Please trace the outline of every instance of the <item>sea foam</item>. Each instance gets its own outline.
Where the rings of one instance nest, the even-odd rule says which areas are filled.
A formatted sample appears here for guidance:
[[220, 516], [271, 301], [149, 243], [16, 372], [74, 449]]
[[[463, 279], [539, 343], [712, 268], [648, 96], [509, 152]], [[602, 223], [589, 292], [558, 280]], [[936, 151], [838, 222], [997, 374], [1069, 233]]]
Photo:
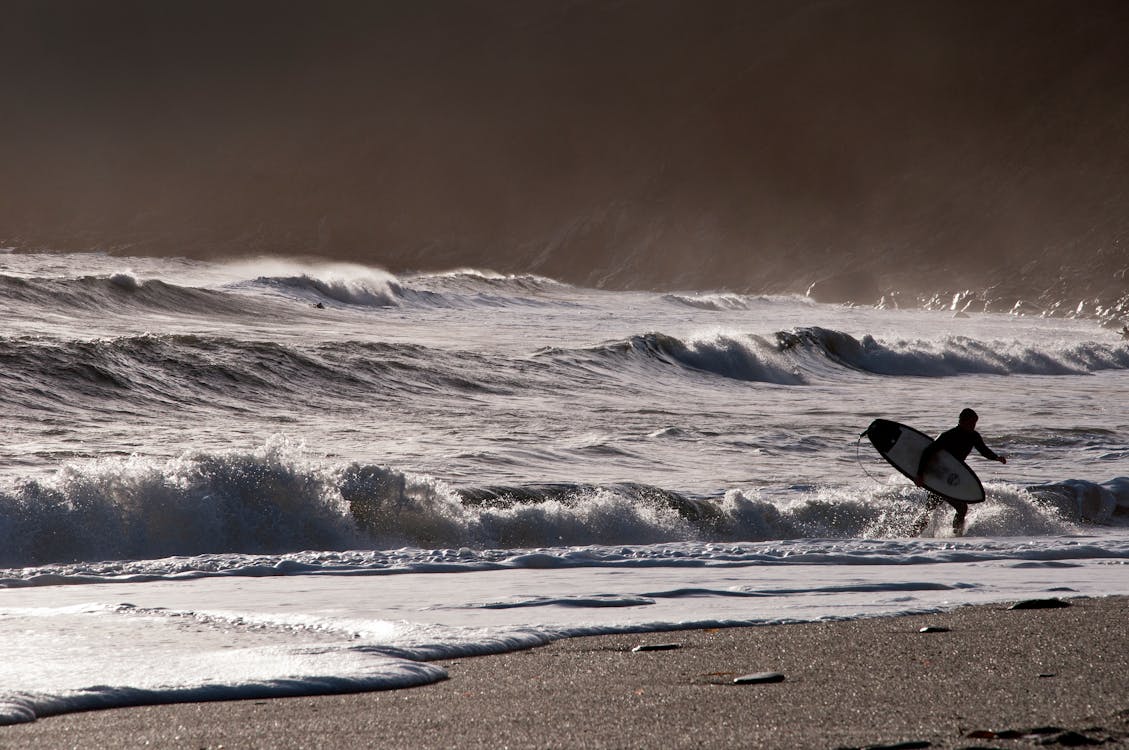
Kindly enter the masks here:
[[[721, 542], [802, 538], [878, 538], [904, 536], [921, 512], [924, 492], [900, 482], [864, 490], [828, 487], [798, 488], [790, 492], [731, 490], [716, 498], [691, 497], [648, 485], [568, 485], [458, 489], [435, 479], [373, 464], [335, 464], [311, 459], [301, 447], [280, 438], [253, 452], [191, 452], [169, 460], [138, 457], [69, 464], [53, 478], [28, 481], [0, 494], [0, 533], [5, 567], [27, 569], [23, 578], [36, 576], [30, 565], [201, 556], [231, 553], [277, 555], [308, 549], [324, 550], [418, 548], [514, 549], [564, 545], [656, 544], [689, 540]], [[969, 515], [969, 534], [1001, 536], [1070, 534], [1086, 522], [1108, 523], [1129, 515], [1129, 481], [1121, 478], [1104, 485], [1075, 481], [1025, 489], [1003, 484], [988, 484], [989, 499]], [[188, 562], [180, 573], [193, 571]]]

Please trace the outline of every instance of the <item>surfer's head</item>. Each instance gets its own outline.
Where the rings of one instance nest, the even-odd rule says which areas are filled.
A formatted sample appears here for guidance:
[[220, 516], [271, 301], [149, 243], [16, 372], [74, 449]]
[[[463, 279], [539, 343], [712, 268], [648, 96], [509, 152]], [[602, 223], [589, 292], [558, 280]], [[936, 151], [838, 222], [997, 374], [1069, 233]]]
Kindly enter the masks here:
[[972, 408], [965, 408], [960, 413], [958, 419], [958, 426], [968, 430], [974, 430], [978, 421], [978, 415]]

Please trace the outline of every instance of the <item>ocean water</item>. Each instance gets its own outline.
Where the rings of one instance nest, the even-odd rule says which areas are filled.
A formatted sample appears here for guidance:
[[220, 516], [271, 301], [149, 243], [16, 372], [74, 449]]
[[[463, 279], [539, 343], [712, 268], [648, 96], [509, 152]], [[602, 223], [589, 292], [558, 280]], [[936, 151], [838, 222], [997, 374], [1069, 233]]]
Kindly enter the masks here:
[[[617, 292], [577, 287], [548, 278], [471, 269], [396, 275], [366, 266], [267, 258], [225, 263], [99, 254], [0, 254], [0, 710], [3, 724], [96, 707], [395, 688], [444, 679], [443, 659], [529, 647], [572, 635], [864, 617], [1047, 596], [1129, 594], [1129, 343], [1094, 319], [969, 312], [958, 297], [945, 309], [891, 309], [819, 304], [806, 297], [702, 292]], [[872, 418], [887, 417], [939, 434], [965, 405], [976, 408], [987, 444], [1010, 458], [1006, 466], [971, 457], [989, 497], [969, 513], [966, 536], [952, 537], [947, 510], [934, 510], [921, 537], [909, 535], [926, 498], [858, 438]]]

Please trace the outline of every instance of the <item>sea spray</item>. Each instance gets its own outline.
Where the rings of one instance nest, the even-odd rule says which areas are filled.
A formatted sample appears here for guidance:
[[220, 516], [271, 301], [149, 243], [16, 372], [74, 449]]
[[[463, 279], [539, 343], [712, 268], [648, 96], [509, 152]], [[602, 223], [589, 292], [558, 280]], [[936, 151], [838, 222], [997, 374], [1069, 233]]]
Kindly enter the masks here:
[[[311, 458], [301, 445], [279, 436], [253, 452], [191, 453], [165, 460], [134, 456], [68, 464], [53, 478], [23, 482], [0, 495], [0, 531], [4, 550], [1, 564], [13, 568], [55, 563], [218, 554], [276, 554], [305, 550], [388, 549], [396, 547], [506, 549], [559, 545], [651, 544], [689, 540], [734, 542], [797, 538], [878, 538], [905, 535], [912, 519], [924, 512], [924, 492], [902, 485], [864, 492], [827, 487], [801, 488], [789, 493], [731, 490], [718, 498], [692, 497], [649, 485], [565, 485], [459, 490], [439, 480], [374, 464], [339, 465]], [[1095, 506], [1082, 491], [1075, 506], [1062, 509], [1062, 489], [1079, 483], [1059, 485], [1056, 504], [1044, 499], [1056, 486], [1026, 490], [990, 483], [989, 501], [972, 509], [968, 533], [995, 536], [1070, 533], [1077, 523], [1108, 520], [1129, 502], [1123, 483], [1096, 489], [1106, 500]]]
[[296, 457], [295, 448], [287, 440], [274, 440], [257, 451], [214, 454], [190, 452], [169, 461], [135, 456], [124, 459], [111, 458], [65, 465], [54, 478], [27, 481], [0, 495], [0, 527], [4, 565], [15, 567], [54, 562], [149, 558], [224, 552], [265, 553], [307, 548], [342, 549], [359, 543], [359, 536], [345, 513], [334, 483]]

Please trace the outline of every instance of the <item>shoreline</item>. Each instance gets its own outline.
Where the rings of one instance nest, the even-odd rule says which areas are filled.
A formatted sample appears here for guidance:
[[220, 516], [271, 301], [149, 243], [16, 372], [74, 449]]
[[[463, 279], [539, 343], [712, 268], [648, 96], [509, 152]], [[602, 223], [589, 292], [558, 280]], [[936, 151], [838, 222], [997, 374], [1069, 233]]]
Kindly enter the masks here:
[[[909, 615], [829, 622], [577, 637], [525, 651], [435, 662], [448, 670], [449, 679], [431, 685], [384, 692], [123, 708], [47, 717], [29, 724], [0, 727], [0, 747], [7, 748], [254, 748], [566, 748], [860, 748], [864, 747], [997, 748], [1063, 747], [1083, 741], [1110, 747], [1129, 745], [1129, 596], [1069, 599], [1069, 608], [1010, 610], [1007, 603], [967, 606], [939, 614]], [[760, 672], [782, 673], [784, 680], [768, 684], [734, 685], [735, 677]], [[635, 653], [633, 647], [678, 644], [676, 648]], [[946, 630], [921, 633], [923, 627]]]

